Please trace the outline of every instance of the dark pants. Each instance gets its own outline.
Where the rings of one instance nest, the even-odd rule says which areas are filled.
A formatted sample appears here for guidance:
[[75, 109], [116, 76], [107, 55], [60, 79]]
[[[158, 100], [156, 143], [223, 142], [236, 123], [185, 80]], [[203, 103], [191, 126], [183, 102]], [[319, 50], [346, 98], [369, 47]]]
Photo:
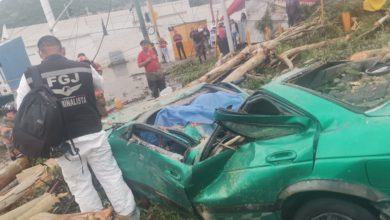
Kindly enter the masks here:
[[222, 38], [218, 37], [218, 46], [220, 51], [223, 55], [227, 55], [229, 53], [229, 49], [228, 42], [226, 37], [224, 38]]
[[148, 86], [152, 93], [152, 96], [155, 98], [159, 97], [160, 91], [161, 91], [166, 88], [166, 86], [165, 77], [163, 73], [146, 73], [147, 83], [148, 81]]
[[182, 57], [182, 52], [184, 57], [186, 59], [187, 59], [186, 54], [184, 50], [184, 47], [182, 42], [177, 42], [176, 44], [176, 48], [177, 48], [179, 55], [181, 61]]
[[291, 27], [295, 25], [299, 22], [299, 14], [290, 13], [289, 15], [288, 13], [288, 19], [289, 27]]
[[207, 58], [206, 57], [206, 50], [204, 44], [204, 42], [203, 41], [195, 43], [196, 47], [196, 52], [199, 59], [200, 63], [202, 63], [202, 57], [203, 55], [205, 62]]

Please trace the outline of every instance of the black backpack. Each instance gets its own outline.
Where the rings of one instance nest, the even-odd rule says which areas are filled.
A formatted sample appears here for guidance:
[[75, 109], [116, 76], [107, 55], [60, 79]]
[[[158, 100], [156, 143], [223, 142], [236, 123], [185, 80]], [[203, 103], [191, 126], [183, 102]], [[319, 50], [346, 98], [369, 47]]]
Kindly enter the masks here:
[[31, 157], [36, 157], [53, 158], [61, 156], [68, 150], [63, 148], [64, 144], [63, 144], [66, 139], [65, 130], [65, 125], [63, 117], [62, 107], [60, 101], [53, 93], [49, 87], [44, 83], [38, 68], [34, 66], [29, 68], [28, 70], [31, 74], [33, 85], [33, 89], [25, 96], [17, 113], [13, 130], [13, 138], [15, 147], [21, 151], [25, 155]]

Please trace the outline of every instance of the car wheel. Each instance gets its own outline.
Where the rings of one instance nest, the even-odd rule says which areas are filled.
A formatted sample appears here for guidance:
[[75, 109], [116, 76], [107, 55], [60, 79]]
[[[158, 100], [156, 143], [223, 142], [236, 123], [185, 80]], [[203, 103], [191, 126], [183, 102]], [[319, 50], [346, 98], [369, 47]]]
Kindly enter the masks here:
[[318, 199], [309, 201], [299, 208], [295, 215], [293, 219], [296, 220], [379, 220], [370, 211], [364, 208], [359, 205], [346, 201], [339, 199], [325, 198], [323, 199]]

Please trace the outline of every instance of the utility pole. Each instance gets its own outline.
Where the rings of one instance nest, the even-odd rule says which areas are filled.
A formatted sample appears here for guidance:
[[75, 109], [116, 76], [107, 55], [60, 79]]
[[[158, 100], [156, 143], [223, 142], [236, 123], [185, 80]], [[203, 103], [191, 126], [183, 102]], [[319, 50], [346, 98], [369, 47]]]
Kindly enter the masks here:
[[157, 36], [158, 37], [160, 37], [160, 35], [157, 23], [157, 16], [158, 16], [154, 10], [152, 2], [152, 0], [148, 0], [148, 6], [150, 14], [152, 19], [152, 23], [155, 29]]
[[221, 5], [222, 13], [224, 17], [224, 23], [226, 32], [226, 36], [228, 41], [229, 50], [231, 53], [235, 51], [235, 50], [232, 37], [230, 26], [229, 18], [227, 14], [227, 11], [226, 7], [225, 0], [222, 0], [221, 3]]
[[209, 0], [210, 9], [212, 18], [212, 23], [215, 24], [216, 22], [215, 23], [215, 18], [213, 8], [213, 0]]
[[149, 40], [149, 36], [147, 31], [144, 19], [141, 7], [139, 0], [133, 0], [134, 4], [136, 10], [140, 25], [141, 31], [145, 40]]
[[55, 23], [55, 18], [50, 5], [49, 0], [40, 0], [41, 5], [46, 19], [50, 29], [51, 31]]
[[[153, 7], [152, 0], [148, 0], [148, 3], [149, 13], [151, 16], [152, 23], [154, 27], [155, 31], [155, 42], [158, 43], [159, 43], [160, 37], [160, 35], [157, 23], [157, 18], [158, 16]], [[156, 50], [159, 57], [163, 57], [162, 52], [160, 47], [156, 47]]]
[[54, 29], [55, 27], [64, 14], [68, 12], [67, 11], [73, 2], [75, 0], [70, 0], [58, 17], [57, 19], [55, 18], [48, 0], [40, 0], [41, 5], [45, 15], [47, 21], [49, 26], [50, 31], [53, 35]]

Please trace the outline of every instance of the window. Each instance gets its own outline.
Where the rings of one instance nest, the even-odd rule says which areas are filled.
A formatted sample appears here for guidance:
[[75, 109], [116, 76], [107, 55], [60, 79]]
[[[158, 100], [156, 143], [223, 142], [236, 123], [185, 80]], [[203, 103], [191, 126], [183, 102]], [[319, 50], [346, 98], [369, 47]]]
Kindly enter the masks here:
[[375, 108], [389, 101], [390, 99], [390, 70], [390, 63], [378, 65], [376, 65], [377, 60], [373, 59], [369, 59], [361, 62], [331, 63], [326, 64], [312, 71], [310, 71], [288, 81], [288, 83], [297, 85], [311, 90], [338, 102], [346, 105], [358, 111], [363, 112]]

